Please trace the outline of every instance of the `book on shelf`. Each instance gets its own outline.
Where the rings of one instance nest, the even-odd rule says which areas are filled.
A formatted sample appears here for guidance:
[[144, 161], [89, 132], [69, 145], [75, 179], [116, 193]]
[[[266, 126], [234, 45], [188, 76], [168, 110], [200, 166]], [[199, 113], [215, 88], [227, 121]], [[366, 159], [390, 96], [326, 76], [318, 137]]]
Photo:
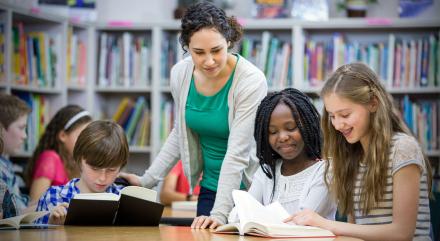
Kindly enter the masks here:
[[233, 220], [238, 222], [229, 223], [218, 227], [215, 231], [215, 233], [235, 234], [256, 236], [272, 238], [318, 238], [334, 237], [335, 235], [330, 231], [316, 227], [296, 225], [283, 222], [289, 215], [279, 202], [275, 202], [269, 205], [264, 206], [260, 203], [247, 192], [239, 190], [234, 190], [232, 194], [237, 214], [238, 220]]
[[98, 78], [98, 85], [102, 87], [145, 87], [149, 85], [151, 64], [150, 57], [151, 53], [149, 41], [145, 35], [136, 35], [130, 32], [124, 32], [120, 35], [104, 32], [100, 34], [99, 49]]
[[3, 229], [10, 229], [31, 228], [39, 228], [52, 226], [54, 225], [38, 224], [34, 223], [36, 220], [50, 213], [48, 212], [50, 211], [39, 211], [37, 212], [32, 212], [21, 215], [0, 220], [0, 230]]
[[197, 209], [197, 201], [173, 201], [171, 205], [172, 210], [187, 211], [196, 211]]
[[70, 201], [69, 208], [64, 225], [109, 225], [132, 226], [158, 226], [164, 207], [164, 206], [156, 201], [157, 195], [156, 191], [138, 186], [127, 186], [121, 190], [120, 195], [109, 193], [92, 193], [78, 194]]
[[124, 97], [120, 102], [115, 112], [112, 117], [113, 120], [123, 127], [127, 137], [129, 144], [133, 146], [145, 146], [149, 145], [150, 127], [150, 110], [144, 96], [139, 96], [136, 101], [128, 97]]
[[260, 18], [286, 18], [290, 16], [289, 1], [287, 0], [254, 0], [253, 6], [254, 10], [253, 13], [253, 17]]
[[58, 54], [60, 50], [61, 37], [60, 34], [55, 34], [47, 32], [36, 31], [32, 32], [25, 32], [23, 22], [15, 22], [12, 28], [12, 50], [12, 63], [13, 83], [20, 85], [25, 85], [41, 87], [48, 87], [52, 88], [56, 86], [56, 81], [59, 71], [59, 58]]

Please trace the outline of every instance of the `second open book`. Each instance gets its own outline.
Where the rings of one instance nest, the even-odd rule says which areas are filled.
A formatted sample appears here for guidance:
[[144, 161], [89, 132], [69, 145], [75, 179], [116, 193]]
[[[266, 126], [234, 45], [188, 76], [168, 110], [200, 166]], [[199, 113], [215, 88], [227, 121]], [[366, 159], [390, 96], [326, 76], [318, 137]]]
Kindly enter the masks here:
[[231, 223], [218, 227], [215, 232], [218, 233], [238, 233], [241, 235], [250, 235], [275, 238], [306, 237], [334, 237], [335, 235], [331, 232], [327, 230], [315, 227], [307, 226], [302, 226], [284, 223], [283, 220], [287, 218], [289, 215], [279, 202], [275, 202], [267, 206], [264, 206], [260, 203], [247, 192], [238, 190], [234, 190], [232, 194], [239, 221], [238, 223]]
[[67, 225], [102, 225], [157, 226], [159, 223], [164, 207], [162, 204], [156, 202], [157, 195], [156, 191], [141, 187], [133, 186], [129, 186], [122, 189], [119, 195], [111, 193], [91, 193], [77, 194], [70, 202], [65, 223]]

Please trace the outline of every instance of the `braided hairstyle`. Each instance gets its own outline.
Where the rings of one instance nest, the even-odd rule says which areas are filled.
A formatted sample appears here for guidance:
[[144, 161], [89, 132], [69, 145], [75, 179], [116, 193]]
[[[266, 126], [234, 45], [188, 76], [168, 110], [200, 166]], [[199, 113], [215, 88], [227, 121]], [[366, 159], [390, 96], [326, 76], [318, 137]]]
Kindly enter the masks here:
[[66, 152], [64, 145], [60, 141], [58, 137], [60, 131], [64, 131], [68, 134], [77, 128], [83, 125], [92, 121], [91, 117], [87, 115], [80, 118], [67, 128], [69, 129], [63, 130], [66, 124], [72, 117], [85, 110], [81, 107], [76, 105], [69, 105], [60, 109], [50, 121], [46, 127], [44, 132], [40, 139], [36, 148], [27, 166], [26, 174], [25, 179], [28, 185], [30, 186], [32, 182], [35, 165], [36, 161], [42, 152], [46, 150], [52, 150], [58, 153], [64, 162], [64, 166], [68, 174], [70, 179], [72, 175], [74, 175], [77, 169], [73, 161], [71, 156]]
[[257, 148], [256, 152], [261, 168], [267, 177], [274, 180], [273, 184], [272, 199], [275, 191], [276, 178], [275, 171], [277, 160], [281, 158], [281, 156], [271, 148], [269, 141], [269, 128], [271, 115], [273, 111], [278, 104], [283, 103], [291, 109], [292, 115], [296, 123], [305, 144], [304, 146], [306, 155], [311, 159], [321, 159], [322, 134], [320, 127], [320, 116], [314, 105], [311, 102], [308, 96], [296, 89], [292, 88], [286, 88], [286, 89], [268, 94], [261, 102], [257, 110], [254, 133], [254, 137], [257, 144]]
[[179, 41], [184, 52], [186, 53], [190, 42], [190, 39], [195, 32], [205, 28], [215, 28], [229, 43], [229, 49], [233, 48], [235, 43], [241, 39], [243, 31], [241, 25], [237, 21], [235, 17], [228, 17], [222, 9], [209, 2], [204, 1], [191, 5], [186, 12], [181, 21], [181, 34], [179, 38]]

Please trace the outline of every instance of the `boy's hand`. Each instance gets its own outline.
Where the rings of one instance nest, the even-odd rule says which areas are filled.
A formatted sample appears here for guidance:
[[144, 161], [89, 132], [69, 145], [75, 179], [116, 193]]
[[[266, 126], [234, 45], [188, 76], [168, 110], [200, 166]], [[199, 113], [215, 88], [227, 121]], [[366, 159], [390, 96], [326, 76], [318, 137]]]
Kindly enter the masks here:
[[52, 224], [63, 225], [65, 221], [67, 214], [67, 209], [69, 205], [68, 203], [61, 203], [52, 209], [50, 215], [49, 220], [49, 224]]
[[134, 174], [127, 173], [121, 172], [119, 175], [119, 177], [126, 179], [131, 185], [136, 186], [141, 186], [140, 179], [140, 177]]

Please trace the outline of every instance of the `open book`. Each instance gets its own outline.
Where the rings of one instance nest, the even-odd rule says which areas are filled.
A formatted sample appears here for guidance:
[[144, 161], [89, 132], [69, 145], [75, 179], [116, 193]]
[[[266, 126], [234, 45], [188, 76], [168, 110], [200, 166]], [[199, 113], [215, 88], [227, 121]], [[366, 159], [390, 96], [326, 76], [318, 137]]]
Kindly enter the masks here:
[[41, 225], [33, 223], [36, 220], [50, 213], [48, 212], [50, 211], [37, 211], [39, 212], [35, 212], [27, 213], [22, 215], [9, 218], [3, 219], [0, 220], [0, 229], [7, 228], [15, 228], [15, 229], [31, 227], [31, 228], [36, 227], [45, 227], [48, 225]]
[[250, 235], [275, 238], [289, 238], [294, 237], [298, 238], [313, 237], [334, 237], [335, 235], [331, 232], [327, 230], [315, 227], [289, 224], [283, 222], [289, 215], [279, 202], [275, 202], [269, 205], [264, 206], [255, 199], [247, 192], [238, 190], [234, 190], [232, 194], [239, 221], [238, 223], [230, 223], [219, 227], [214, 231], [217, 233], [238, 233], [241, 235]]
[[93, 193], [77, 194], [70, 202], [65, 222], [65, 225], [112, 225], [135, 226], [158, 226], [164, 207], [162, 204], [156, 202], [156, 191], [141, 187], [135, 186], [128, 186], [122, 189], [119, 196], [112, 193]]

